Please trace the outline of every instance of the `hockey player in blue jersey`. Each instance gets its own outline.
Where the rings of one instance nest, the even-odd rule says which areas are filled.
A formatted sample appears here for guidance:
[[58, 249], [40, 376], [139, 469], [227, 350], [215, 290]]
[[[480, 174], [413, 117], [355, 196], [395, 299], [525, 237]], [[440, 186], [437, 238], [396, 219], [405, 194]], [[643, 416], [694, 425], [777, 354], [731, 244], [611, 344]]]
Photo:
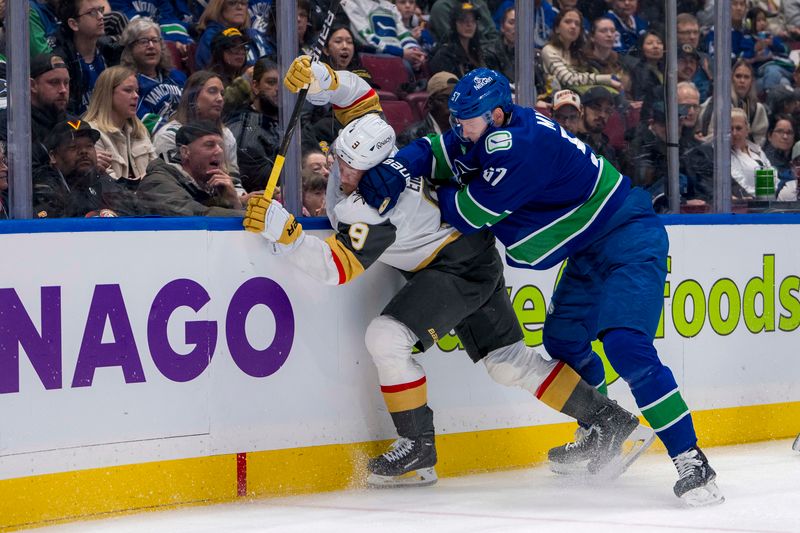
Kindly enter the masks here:
[[[542, 337], [548, 353], [572, 366], [586, 382], [605, 389], [603, 362], [592, 350], [591, 341], [600, 337], [610, 363], [629, 385], [641, 412], [662, 440], [680, 475], [673, 492], [689, 505], [703, 505], [725, 501], [715, 483], [716, 475], [698, 446], [692, 418], [670, 370], [659, 359], [653, 341], [662, 308], [668, 246], [666, 230], [652, 208], [649, 195], [639, 188], [631, 188], [629, 179], [547, 116], [513, 104], [508, 79], [495, 71], [481, 67], [464, 76], [454, 88], [449, 101], [452, 129], [440, 135], [432, 135], [415, 141], [364, 175], [362, 191], [381, 191], [364, 199], [385, 212], [392, 208], [398, 190], [405, 186], [405, 175], [430, 175], [438, 186], [437, 195], [443, 219], [466, 235], [488, 226], [506, 247], [506, 261], [520, 268], [547, 269], [569, 259], [548, 310]], [[555, 470], [565, 472], [590, 456], [598, 435], [590, 430], [582, 432], [576, 442], [550, 450], [549, 458]]]

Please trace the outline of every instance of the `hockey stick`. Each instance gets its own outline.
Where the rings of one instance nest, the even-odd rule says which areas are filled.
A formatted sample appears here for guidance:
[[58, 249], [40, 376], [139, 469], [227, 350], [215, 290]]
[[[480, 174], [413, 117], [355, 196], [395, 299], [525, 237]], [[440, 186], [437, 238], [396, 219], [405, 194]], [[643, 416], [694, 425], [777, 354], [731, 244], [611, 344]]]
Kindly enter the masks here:
[[[280, 146], [271, 171], [263, 196], [266, 200], [271, 200], [285, 161], [285, 156], [295, 129], [299, 119], [300, 114], [308, 92], [308, 87], [300, 90]], [[335, 16], [340, 4], [340, 0], [332, 0], [320, 33], [312, 49], [311, 58], [313, 62], [318, 61], [323, 47], [331, 29]]]

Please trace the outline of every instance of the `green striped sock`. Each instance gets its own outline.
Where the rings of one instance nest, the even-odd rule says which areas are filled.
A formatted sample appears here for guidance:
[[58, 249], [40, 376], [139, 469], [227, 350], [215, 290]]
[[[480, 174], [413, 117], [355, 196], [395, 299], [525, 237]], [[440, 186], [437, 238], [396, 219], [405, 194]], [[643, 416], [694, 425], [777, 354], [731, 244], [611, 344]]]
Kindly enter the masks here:
[[675, 389], [648, 405], [640, 407], [642, 414], [651, 426], [656, 432], [665, 430], [673, 425], [682, 418], [689, 412], [688, 408], [679, 391]]

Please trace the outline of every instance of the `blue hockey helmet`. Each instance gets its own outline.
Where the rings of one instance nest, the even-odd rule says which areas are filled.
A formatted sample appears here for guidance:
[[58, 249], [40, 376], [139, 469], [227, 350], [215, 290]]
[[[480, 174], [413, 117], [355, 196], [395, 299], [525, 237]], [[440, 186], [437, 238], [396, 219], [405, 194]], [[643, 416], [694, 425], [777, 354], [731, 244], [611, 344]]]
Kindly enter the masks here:
[[473, 70], [460, 79], [453, 89], [448, 104], [452, 118], [467, 119], [490, 114], [495, 108], [499, 107], [505, 112], [510, 112], [513, 101], [509, 80], [503, 74], [488, 68], [482, 67]]

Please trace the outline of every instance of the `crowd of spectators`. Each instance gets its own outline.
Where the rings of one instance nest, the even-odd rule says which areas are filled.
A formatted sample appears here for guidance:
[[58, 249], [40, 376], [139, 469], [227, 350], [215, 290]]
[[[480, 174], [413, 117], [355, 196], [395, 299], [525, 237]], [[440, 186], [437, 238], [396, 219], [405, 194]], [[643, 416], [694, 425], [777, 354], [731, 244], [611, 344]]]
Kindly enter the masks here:
[[[232, 214], [264, 188], [282, 139], [279, 123], [281, 76], [277, 64], [276, 0], [138, 0], [24, 0], [30, 2], [31, 124], [34, 217]], [[667, 209], [665, 62], [667, 47], [676, 47], [678, 55], [681, 204], [702, 212], [712, 197], [714, 116], [713, 111], [714, 49], [713, 0], [678, 0], [677, 43], [664, 40], [664, 2], [652, 0], [533, 0], [534, 63], [523, 72], [535, 81], [538, 108], [652, 193], [656, 207]], [[458, 78], [478, 66], [493, 68], [515, 81], [516, 14], [513, 0], [348, 0], [339, 11], [323, 44], [321, 60], [337, 70], [348, 70], [363, 78], [376, 90], [401, 145], [424, 135], [442, 133], [449, 128], [448, 96]], [[800, 171], [800, 73], [791, 50], [800, 48], [800, 0], [731, 0], [732, 192], [739, 199], [755, 197], [755, 170], [775, 168], [775, 198], [796, 201]], [[301, 118], [303, 215], [324, 215], [324, 190], [333, 156], [328, 151], [340, 128], [332, 108], [306, 106]], [[292, 0], [297, 6], [297, 54], [309, 53], [318, 36], [331, 0]], [[4, 99], [0, 103], [0, 218], [7, 217], [8, 168], [5, 163], [7, 120]], [[391, 84], [379, 64], [391, 57], [394, 75], [401, 83]], [[0, 55], [0, 78], [4, 78], [5, 58]]]

